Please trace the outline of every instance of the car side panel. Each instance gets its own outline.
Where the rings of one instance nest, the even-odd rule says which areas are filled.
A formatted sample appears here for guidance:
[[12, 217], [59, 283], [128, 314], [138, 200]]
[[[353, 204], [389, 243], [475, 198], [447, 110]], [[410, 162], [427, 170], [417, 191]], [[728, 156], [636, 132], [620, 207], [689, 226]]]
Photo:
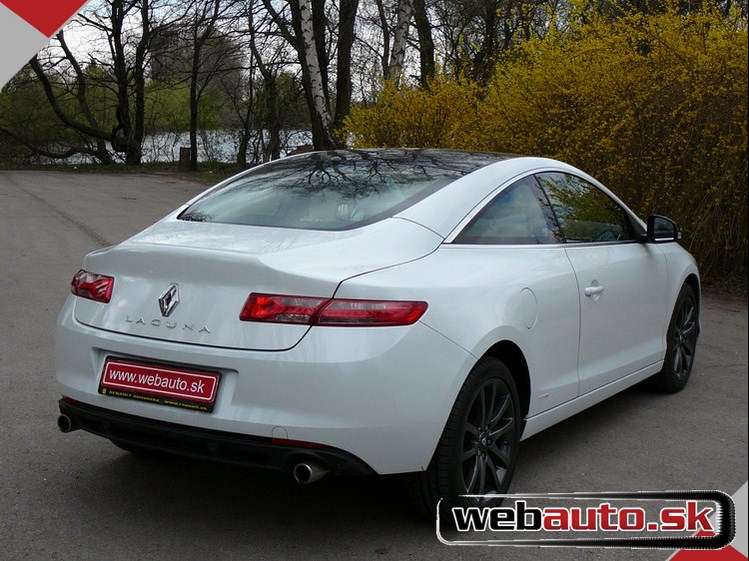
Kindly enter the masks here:
[[[692, 255], [678, 243], [664, 243], [658, 245], [659, 250], [662, 252], [667, 262], [668, 272], [667, 293], [666, 297], [668, 304], [665, 311], [664, 326], [668, 326], [677, 299], [680, 291], [689, 276], [695, 276], [699, 284], [700, 280], [699, 273], [696, 262]], [[663, 346], [665, 355], [666, 341], [666, 330], [664, 327], [663, 334]], [[698, 325], [701, 330], [701, 313], [698, 316]], [[700, 294], [697, 294], [698, 300], [700, 299]]]
[[[664, 298], [664, 304], [660, 309], [661, 316], [654, 314], [652, 321], [662, 324], [661, 341], [660, 345], [662, 349], [657, 362], [603, 385], [584, 394], [573, 400], [528, 418], [523, 438], [528, 438], [596, 404], [659, 372], [662, 366], [666, 347], [666, 332], [680, 289], [690, 275], [694, 275], [699, 283], [699, 275], [695, 260], [686, 250], [676, 243], [669, 243], [647, 246], [662, 253], [666, 261], [668, 278]], [[698, 315], [698, 326], [700, 320]]]
[[[343, 282], [335, 297], [412, 299], [428, 301], [429, 308], [421, 321], [471, 353], [477, 360], [498, 342], [508, 340], [516, 344], [524, 354], [531, 374], [530, 416], [576, 397], [578, 391], [577, 358], [579, 327], [579, 305], [576, 282], [572, 268], [562, 246], [485, 246], [445, 244], [429, 256], [403, 265], [353, 278]], [[456, 397], [468, 372], [457, 372], [452, 398]]]
[[[579, 359], [580, 395], [662, 360], [665, 350], [662, 335], [665, 329], [667, 273], [666, 258], [655, 244], [628, 243], [567, 245], [566, 250], [578, 279], [581, 314], [581, 326]], [[586, 294], [590, 289], [602, 292]]]
[[529, 417], [521, 439], [524, 440], [590, 407], [615, 395], [655, 374], [660, 370], [663, 361], [661, 361], [604, 385], [560, 405]]

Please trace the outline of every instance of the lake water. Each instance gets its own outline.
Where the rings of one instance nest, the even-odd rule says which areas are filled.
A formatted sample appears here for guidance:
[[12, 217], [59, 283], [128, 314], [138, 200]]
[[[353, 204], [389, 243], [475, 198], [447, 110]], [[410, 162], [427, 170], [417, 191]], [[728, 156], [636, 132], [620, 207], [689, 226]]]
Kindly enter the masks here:
[[[240, 139], [239, 131], [229, 130], [216, 130], [212, 131], [199, 131], [198, 136], [198, 162], [221, 162], [230, 163], [236, 161]], [[150, 135], [144, 140], [142, 159], [143, 163], [160, 162], [179, 162], [180, 147], [189, 147], [189, 132], [176, 133], [166, 132]], [[311, 144], [312, 140], [310, 131], [298, 130], [283, 130], [281, 133], [282, 155], [286, 155], [301, 146]], [[248, 161], [252, 161], [254, 149], [256, 147], [262, 160], [262, 149], [257, 135], [251, 139], [247, 155]], [[72, 164], [93, 163], [93, 159], [86, 155], [78, 155], [58, 162]], [[124, 155], [112, 153], [116, 161], [124, 161]]]

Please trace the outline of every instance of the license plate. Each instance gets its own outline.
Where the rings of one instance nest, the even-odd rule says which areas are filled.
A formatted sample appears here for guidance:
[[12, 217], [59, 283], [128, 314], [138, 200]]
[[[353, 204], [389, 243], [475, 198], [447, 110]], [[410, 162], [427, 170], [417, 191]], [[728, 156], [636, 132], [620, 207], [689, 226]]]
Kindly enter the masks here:
[[108, 358], [105, 363], [99, 387], [99, 394], [191, 409], [204, 412], [213, 411], [220, 375], [216, 372], [197, 371], [150, 364], [144, 364]]

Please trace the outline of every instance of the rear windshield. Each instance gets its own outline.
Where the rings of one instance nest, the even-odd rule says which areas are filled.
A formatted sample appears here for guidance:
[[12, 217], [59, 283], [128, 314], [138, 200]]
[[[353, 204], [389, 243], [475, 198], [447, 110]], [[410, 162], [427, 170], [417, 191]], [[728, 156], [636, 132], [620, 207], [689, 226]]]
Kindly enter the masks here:
[[359, 227], [394, 215], [451, 182], [479, 168], [505, 158], [501, 155], [477, 153], [427, 150], [369, 150], [320, 152], [279, 160], [252, 171], [195, 202], [178, 217], [182, 220], [318, 230], [339, 230]]

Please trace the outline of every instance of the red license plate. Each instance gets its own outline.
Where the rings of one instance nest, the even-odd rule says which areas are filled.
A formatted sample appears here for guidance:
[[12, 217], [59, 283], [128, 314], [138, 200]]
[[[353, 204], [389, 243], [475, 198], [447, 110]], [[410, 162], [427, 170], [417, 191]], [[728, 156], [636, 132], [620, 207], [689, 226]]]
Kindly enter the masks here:
[[186, 408], [206, 412], [213, 411], [220, 375], [216, 372], [195, 371], [150, 364], [142, 364], [109, 358], [106, 360], [99, 388], [100, 394]]

